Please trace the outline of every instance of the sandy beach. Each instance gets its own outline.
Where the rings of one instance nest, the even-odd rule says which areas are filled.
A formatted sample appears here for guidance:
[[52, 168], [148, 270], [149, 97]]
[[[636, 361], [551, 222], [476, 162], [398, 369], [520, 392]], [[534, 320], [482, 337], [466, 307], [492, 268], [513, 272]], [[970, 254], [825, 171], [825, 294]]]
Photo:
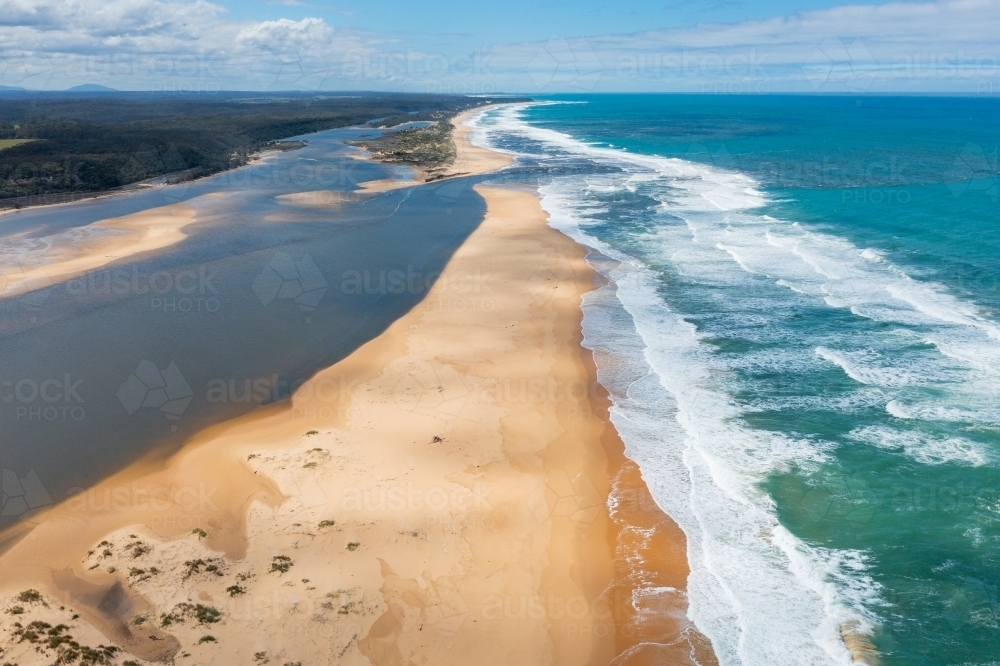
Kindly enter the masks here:
[[[300, 387], [291, 399], [207, 429], [169, 458], [150, 457], [8, 532], [0, 569], [0, 659], [17, 664], [50, 663], [66, 646], [33, 622], [44, 622], [83, 646], [107, 645], [108, 662], [343, 664], [714, 664], [709, 644], [686, 619], [684, 534], [657, 508], [607, 417], [608, 402], [581, 341], [581, 296], [595, 285], [583, 248], [550, 227], [532, 193], [476, 186], [488, 205], [484, 221], [455, 254], [425, 299], [376, 338]], [[502, 167], [509, 159], [465, 144], [456, 130], [460, 159], [453, 168], [458, 173]]]

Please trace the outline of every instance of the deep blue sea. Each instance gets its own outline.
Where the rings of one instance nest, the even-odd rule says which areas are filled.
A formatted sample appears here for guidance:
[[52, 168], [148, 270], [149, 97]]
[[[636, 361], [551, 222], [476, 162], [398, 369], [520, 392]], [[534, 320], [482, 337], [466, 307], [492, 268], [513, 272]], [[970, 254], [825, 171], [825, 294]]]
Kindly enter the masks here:
[[721, 663], [754, 666], [851, 664], [847, 643], [871, 642], [878, 657], [855, 650], [855, 660], [888, 665], [1000, 665], [1000, 213], [997, 154], [1000, 137], [1000, 99], [910, 97], [593, 95], [553, 98], [534, 104], [499, 107], [481, 116], [472, 140], [518, 155], [517, 170], [535, 177], [550, 224], [594, 249], [590, 263], [610, 281], [584, 300], [584, 343], [595, 351], [601, 381], [613, 395], [613, 420], [659, 504], [678, 522], [688, 536], [690, 617], [711, 640]]

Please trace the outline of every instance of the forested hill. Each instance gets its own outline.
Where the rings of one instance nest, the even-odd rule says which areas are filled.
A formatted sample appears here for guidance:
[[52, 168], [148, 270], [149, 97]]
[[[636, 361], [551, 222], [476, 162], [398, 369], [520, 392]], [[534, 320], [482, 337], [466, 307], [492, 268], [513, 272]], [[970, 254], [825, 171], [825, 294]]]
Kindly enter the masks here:
[[481, 98], [423, 94], [336, 94], [258, 93], [168, 94], [122, 93], [87, 96], [45, 94], [0, 96], [0, 200], [41, 195], [103, 191], [170, 173], [182, 178], [198, 177], [245, 164], [251, 155], [280, 139], [331, 128], [369, 123], [386, 126], [408, 121], [440, 119], [487, 101]]

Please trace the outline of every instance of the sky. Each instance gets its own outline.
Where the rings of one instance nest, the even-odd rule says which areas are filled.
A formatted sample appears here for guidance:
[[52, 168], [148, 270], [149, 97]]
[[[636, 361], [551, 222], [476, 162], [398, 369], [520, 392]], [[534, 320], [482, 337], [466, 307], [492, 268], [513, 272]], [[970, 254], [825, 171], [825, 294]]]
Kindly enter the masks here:
[[948, 93], [1000, 96], [1000, 0], [953, 0], [847, 4], [826, 0], [689, 0], [635, 0], [627, 3], [602, 0], [436, 0], [335, 1], [307, 0], [0, 0], [0, 85], [40, 89], [61, 89], [86, 83], [143, 91], [294, 90], [314, 91], [379, 90], [481, 94], [582, 92], [827, 93]]

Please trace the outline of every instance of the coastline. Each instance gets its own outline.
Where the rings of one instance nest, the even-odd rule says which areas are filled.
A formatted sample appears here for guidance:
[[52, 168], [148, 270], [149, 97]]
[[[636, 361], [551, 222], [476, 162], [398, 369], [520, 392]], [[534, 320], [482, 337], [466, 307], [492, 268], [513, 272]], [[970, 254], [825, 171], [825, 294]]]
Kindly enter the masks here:
[[[607, 417], [608, 402], [582, 340], [580, 299], [594, 281], [582, 247], [548, 226], [536, 196], [476, 186], [487, 202], [486, 219], [454, 256], [428, 296], [381, 335], [313, 378], [286, 404], [273, 405], [204, 431], [168, 460], [147, 459], [38, 517], [40, 526], [1, 557], [0, 607], [8, 608], [27, 587], [39, 588], [58, 603], [25, 603], [27, 615], [67, 623], [78, 638], [113, 640], [143, 659], [188, 653], [199, 658], [243, 662], [263, 651], [273, 663], [321, 662], [334, 650], [345, 663], [402, 664], [415, 655], [437, 663], [577, 663], [600, 664], [687, 663], [695, 652], [702, 664], [714, 662], [708, 644], [685, 619], [685, 536], [656, 506]], [[219, 608], [219, 623], [188, 616], [188, 608]], [[57, 604], [69, 605], [86, 623], [60, 616]], [[16, 657], [4, 626], [0, 646]], [[177, 621], [153, 628], [164, 615]]]

